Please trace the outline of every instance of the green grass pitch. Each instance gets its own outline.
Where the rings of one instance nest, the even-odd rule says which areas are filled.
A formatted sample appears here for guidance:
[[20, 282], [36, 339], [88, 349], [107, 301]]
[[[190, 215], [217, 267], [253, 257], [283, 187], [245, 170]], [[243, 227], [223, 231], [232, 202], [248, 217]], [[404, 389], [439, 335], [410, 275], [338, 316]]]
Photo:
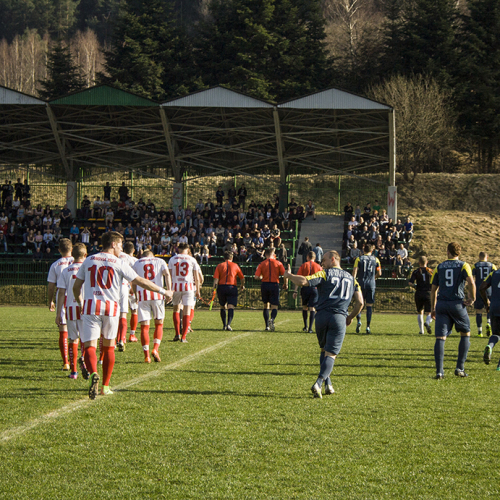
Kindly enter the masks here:
[[11, 499], [265, 499], [372, 499], [387, 498], [430, 499], [500, 498], [500, 462], [498, 401], [500, 373], [495, 370], [500, 350], [494, 351], [491, 365], [485, 366], [481, 357], [487, 339], [472, 338], [466, 370], [471, 376], [464, 380], [453, 377], [459, 337], [454, 333], [445, 346], [445, 381], [434, 381], [433, 336], [419, 336], [415, 315], [374, 315], [371, 336], [356, 335], [351, 325], [331, 377], [337, 394], [314, 400], [309, 389], [317, 377], [319, 354], [315, 335], [303, 334], [300, 312], [279, 312], [276, 333], [264, 333], [261, 311], [236, 311], [232, 332], [221, 331], [218, 311], [197, 311], [188, 344], [168, 342], [174, 336], [168, 311], [160, 364], [145, 365], [140, 345], [128, 344], [125, 353], [118, 353], [111, 385], [116, 394], [89, 402], [84, 380], [69, 380], [61, 368], [54, 314], [43, 308], [0, 308], [0, 402], [0, 498]]

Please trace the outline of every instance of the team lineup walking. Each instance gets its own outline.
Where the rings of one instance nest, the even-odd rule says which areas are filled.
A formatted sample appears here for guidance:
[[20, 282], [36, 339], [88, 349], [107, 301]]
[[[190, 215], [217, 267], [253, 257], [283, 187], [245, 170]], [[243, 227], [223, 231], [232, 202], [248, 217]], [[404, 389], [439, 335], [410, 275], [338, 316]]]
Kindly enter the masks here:
[[[69, 371], [69, 379], [77, 379], [79, 373], [88, 383], [89, 398], [94, 399], [100, 390], [100, 395], [112, 395], [110, 383], [116, 359], [115, 351], [124, 352], [127, 341], [127, 312], [132, 311], [129, 344], [139, 340], [135, 334], [139, 324], [140, 340], [146, 363], [161, 362], [160, 347], [163, 339], [166, 301], [173, 304], [172, 323], [175, 342], [186, 343], [193, 319], [196, 300], [200, 300], [204, 277], [198, 262], [190, 253], [190, 246], [181, 242], [178, 253], [167, 262], [146, 249], [138, 259], [133, 256], [133, 246], [126, 244], [124, 250], [122, 234], [110, 231], [103, 236], [103, 252], [88, 257], [86, 245], [65, 240], [60, 241], [62, 257], [51, 266], [48, 278], [50, 309], [56, 311], [56, 324], [59, 329], [59, 344], [64, 371]], [[344, 341], [347, 327], [357, 317], [356, 333], [360, 333], [362, 308], [367, 308], [366, 334], [371, 334], [372, 308], [375, 302], [375, 281], [381, 274], [380, 260], [373, 255], [374, 245], [364, 244], [362, 255], [355, 259], [352, 273], [341, 269], [341, 256], [335, 251], [325, 250], [320, 265], [311, 249], [304, 256], [304, 262], [295, 275], [278, 260], [273, 247], [265, 249], [265, 258], [256, 268], [253, 278], [260, 280], [265, 332], [274, 333], [280, 304], [280, 277], [285, 290], [290, 282], [294, 284], [293, 299], [297, 299], [299, 286], [302, 306], [303, 332], [311, 333], [315, 330], [320, 350], [320, 372], [310, 391], [317, 398], [335, 393], [330, 374]], [[466, 378], [465, 364], [470, 344], [470, 324], [467, 307], [474, 304], [478, 334], [482, 336], [481, 315], [486, 310], [488, 345], [484, 348], [483, 361], [490, 364], [493, 349], [500, 337], [500, 296], [498, 291], [499, 273], [483, 251], [473, 268], [459, 259], [461, 252], [460, 244], [453, 242], [447, 246], [447, 259], [432, 271], [425, 256], [419, 257], [419, 266], [411, 275], [408, 284], [414, 288], [419, 334], [432, 333], [431, 324], [435, 318], [435, 336], [434, 355], [437, 380], [444, 379], [444, 345], [454, 326], [460, 337], [455, 373], [457, 377]], [[245, 277], [239, 265], [233, 262], [234, 253], [226, 250], [223, 263], [218, 264], [213, 275], [213, 290], [219, 301], [222, 330], [232, 332], [235, 310], [238, 305], [238, 280], [240, 293], [245, 290]], [[150, 346], [150, 321], [154, 321], [153, 342]], [[98, 371], [98, 364], [102, 364], [102, 383]]]

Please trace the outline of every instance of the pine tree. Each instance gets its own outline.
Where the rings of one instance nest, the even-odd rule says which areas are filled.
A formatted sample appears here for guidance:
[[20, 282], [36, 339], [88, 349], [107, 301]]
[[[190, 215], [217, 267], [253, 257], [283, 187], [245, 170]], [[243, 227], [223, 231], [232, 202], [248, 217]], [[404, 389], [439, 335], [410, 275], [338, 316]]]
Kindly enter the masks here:
[[271, 91], [277, 100], [284, 100], [325, 88], [332, 83], [331, 61], [328, 56], [325, 44], [325, 23], [318, 0], [311, 0], [299, 2], [295, 0], [275, 0], [275, 10], [271, 20], [270, 29], [276, 37], [276, 42], [271, 46], [270, 59], [267, 68], [267, 77], [271, 84]]
[[459, 123], [465, 136], [472, 139], [476, 144], [481, 172], [491, 172], [495, 156], [499, 154], [500, 144], [500, 3], [496, 0], [469, 0], [468, 5], [469, 14], [463, 17], [463, 22], [455, 75], [455, 93], [459, 115]]
[[173, 3], [163, 0], [127, 0], [126, 7], [119, 18], [114, 32], [112, 49], [106, 53], [106, 70], [109, 76], [99, 75], [102, 81], [133, 92], [148, 98], [159, 100], [184, 94], [199, 87], [194, 77], [191, 44], [183, 29], [177, 24], [173, 11]]
[[408, 76], [415, 74], [424, 74], [434, 77], [441, 85], [448, 86], [450, 82], [450, 73], [455, 62], [455, 45], [457, 12], [454, 0], [416, 0], [408, 10], [405, 21], [401, 29], [401, 55], [402, 73]]
[[271, 47], [276, 43], [276, 36], [268, 30], [274, 10], [274, 0], [213, 0], [209, 6], [210, 19], [202, 23], [196, 43], [197, 61], [201, 78], [206, 85], [211, 86], [222, 84], [226, 85], [233, 89], [244, 92], [259, 98], [272, 99], [271, 85], [266, 76], [266, 70], [268, 66]]
[[60, 40], [58, 40], [49, 48], [48, 55], [47, 71], [48, 77], [46, 80], [40, 80], [39, 82], [42, 88], [39, 93], [42, 98], [49, 99], [61, 96], [84, 89], [85, 87], [84, 81], [79, 72], [79, 69], [74, 65], [69, 47]]

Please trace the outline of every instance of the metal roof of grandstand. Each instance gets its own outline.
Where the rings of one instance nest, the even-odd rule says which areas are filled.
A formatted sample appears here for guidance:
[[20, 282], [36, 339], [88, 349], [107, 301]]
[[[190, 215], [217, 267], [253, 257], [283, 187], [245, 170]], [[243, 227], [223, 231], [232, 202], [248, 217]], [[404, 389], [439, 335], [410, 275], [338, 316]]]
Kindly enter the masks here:
[[10, 89], [6, 87], [0, 86], [0, 105], [44, 105], [45, 102], [27, 94]]
[[162, 106], [173, 107], [171, 106], [194, 107], [213, 107], [236, 108], [269, 108], [273, 106], [270, 102], [252, 97], [242, 93], [221, 86], [217, 86], [208, 89], [192, 93], [188, 95], [170, 100], [163, 103]]
[[158, 106], [158, 103], [121, 89], [106, 85], [100, 85], [69, 94], [65, 96], [52, 99], [49, 101], [51, 105], [66, 105], [91, 106]]
[[46, 102], [8, 89], [0, 89], [0, 164], [57, 165], [62, 176], [69, 180], [76, 179], [80, 168], [93, 169], [97, 174], [102, 167], [161, 177], [168, 181], [181, 182], [185, 171], [191, 176], [226, 175], [256, 175], [278, 171], [283, 181], [287, 174], [323, 171], [348, 175], [389, 170], [389, 121], [390, 107], [338, 89], [330, 89], [276, 105], [220, 86], [197, 92], [159, 104], [134, 94], [105, 85], [100, 85]]
[[280, 108], [320, 109], [341, 110], [389, 110], [393, 108], [386, 105], [340, 89], [331, 88], [281, 103], [277, 106]]

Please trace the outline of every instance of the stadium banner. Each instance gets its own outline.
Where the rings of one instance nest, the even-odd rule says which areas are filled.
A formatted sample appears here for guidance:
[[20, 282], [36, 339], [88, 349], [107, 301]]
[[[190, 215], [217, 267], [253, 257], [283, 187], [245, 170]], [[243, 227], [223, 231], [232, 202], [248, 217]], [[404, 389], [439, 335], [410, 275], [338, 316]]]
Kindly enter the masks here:
[[172, 203], [172, 207], [175, 211], [179, 205], [183, 207], [183, 183], [173, 183], [173, 192]]
[[393, 221], [397, 221], [397, 187], [395, 186], [389, 186], [388, 189], [387, 207], [388, 207], [387, 211], [388, 217], [392, 219]]
[[77, 182], [73, 181], [68, 181], [66, 191], [66, 202], [73, 216], [75, 216], [78, 207], [77, 198]]

